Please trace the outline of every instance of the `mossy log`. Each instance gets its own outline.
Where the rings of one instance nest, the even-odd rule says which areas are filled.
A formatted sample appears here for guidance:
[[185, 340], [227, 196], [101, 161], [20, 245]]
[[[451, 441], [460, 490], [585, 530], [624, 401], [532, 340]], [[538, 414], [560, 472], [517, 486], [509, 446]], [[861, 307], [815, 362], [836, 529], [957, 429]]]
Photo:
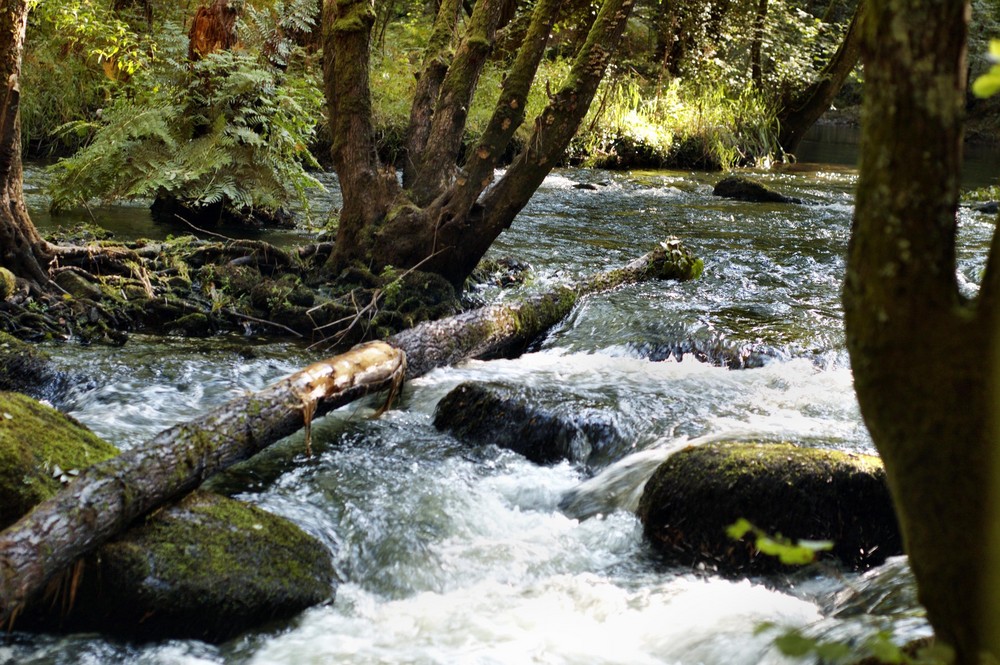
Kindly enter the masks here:
[[611, 289], [624, 285], [654, 279], [670, 279], [685, 280], [697, 278], [703, 270], [703, 262], [695, 257], [675, 238], [669, 238], [652, 251], [621, 268], [597, 274], [573, 288], [563, 287], [513, 303], [488, 306], [436, 321], [426, 322], [390, 337], [388, 343], [406, 352], [408, 377], [413, 378], [436, 368], [475, 358], [515, 357], [568, 314], [581, 296]]
[[199, 418], [166, 430], [147, 442], [112, 459], [90, 467], [66, 488], [40, 505], [0, 535], [0, 622], [14, 619], [23, 606], [56, 575], [87, 552], [124, 530], [131, 522], [168, 501], [193, 490], [207, 477], [247, 458], [276, 441], [308, 425], [312, 418], [370, 393], [398, 386], [405, 368], [404, 354], [384, 343], [375, 342], [359, 346], [342, 355], [315, 364], [259, 392], [239, 397]]
[[737, 541], [728, 537], [726, 529], [742, 517], [767, 534], [794, 540], [830, 540], [834, 548], [828, 553], [850, 567], [863, 570], [883, 562], [889, 556], [902, 553], [902, 542], [882, 464], [878, 457], [778, 443], [723, 442], [689, 447], [670, 456], [647, 482], [638, 510], [647, 540], [670, 561], [683, 565], [704, 565], [725, 574], [766, 573], [786, 568], [775, 558], [760, 553], [752, 536]]

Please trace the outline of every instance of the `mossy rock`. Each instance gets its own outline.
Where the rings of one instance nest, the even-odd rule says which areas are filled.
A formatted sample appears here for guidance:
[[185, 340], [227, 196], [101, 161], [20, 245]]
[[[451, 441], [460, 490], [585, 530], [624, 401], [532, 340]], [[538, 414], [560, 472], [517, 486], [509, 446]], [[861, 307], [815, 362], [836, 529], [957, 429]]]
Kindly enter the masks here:
[[541, 406], [539, 395], [530, 395], [505, 388], [467, 382], [459, 385], [443, 398], [436, 407], [434, 426], [471, 445], [495, 445], [518, 453], [538, 464], [552, 464], [565, 460], [582, 464], [606, 464], [613, 455], [614, 445], [624, 439], [615, 422], [592, 409], [568, 414]]
[[36, 609], [28, 620], [48, 629], [56, 622], [64, 630], [93, 630], [141, 639], [192, 638], [218, 643], [266, 622], [291, 618], [302, 610], [333, 598], [336, 578], [327, 548], [289, 521], [248, 504], [198, 490], [171, 506], [154, 513], [143, 525], [132, 528], [87, 558], [72, 610], [57, 618], [47, 611], [40, 619]]
[[63, 372], [57, 370], [48, 355], [38, 349], [33, 345], [18, 339], [7, 333], [0, 332], [0, 391], [8, 391], [21, 392], [40, 399], [51, 399], [68, 387], [69, 377]]
[[0, 529], [5, 528], [29, 511], [33, 506], [55, 494], [74, 473], [90, 465], [117, 455], [118, 449], [99, 438], [82, 425], [54, 409], [20, 393], [0, 392]]
[[741, 176], [728, 176], [719, 181], [713, 189], [713, 195], [745, 202], [770, 203], [792, 203], [801, 204], [803, 200], [783, 195], [757, 182]]
[[9, 269], [0, 267], [0, 301], [8, 300], [17, 290], [16, 277]]
[[742, 517], [767, 534], [797, 540], [830, 540], [834, 549], [820, 556], [830, 556], [857, 570], [880, 564], [888, 557], [902, 552], [902, 542], [881, 461], [877, 457], [829, 450], [801, 447], [785, 443], [736, 443], [728, 442], [689, 447], [669, 457], [648, 480], [638, 510], [646, 538], [668, 561], [686, 566], [703, 564], [724, 574], [767, 573], [785, 568], [776, 558], [759, 553], [751, 537], [737, 541], [728, 537], [725, 529]]

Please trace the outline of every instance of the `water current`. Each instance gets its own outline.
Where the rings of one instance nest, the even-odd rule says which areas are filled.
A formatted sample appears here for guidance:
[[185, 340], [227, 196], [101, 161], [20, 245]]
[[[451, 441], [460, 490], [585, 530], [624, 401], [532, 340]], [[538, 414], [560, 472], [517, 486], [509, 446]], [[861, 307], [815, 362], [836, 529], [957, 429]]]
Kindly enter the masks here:
[[[373, 420], [371, 403], [341, 409], [313, 427], [314, 457], [307, 458], [299, 435], [214, 480], [212, 486], [291, 519], [326, 544], [342, 581], [332, 602], [218, 646], [187, 640], [135, 645], [92, 634], [59, 636], [15, 634], [0, 650], [0, 663], [86, 664], [330, 663], [495, 664], [745, 664], [798, 662], [780, 654], [773, 639], [790, 629], [858, 645], [881, 629], [900, 642], [928, 634], [903, 559], [863, 576], [815, 567], [781, 579], [732, 581], [693, 570], [664, 567], [649, 551], [632, 511], [645, 478], [671, 451], [690, 442], [717, 439], [780, 439], [857, 451], [873, 450], [857, 409], [844, 347], [839, 293], [857, 174], [845, 165], [800, 165], [792, 171], [754, 174], [785, 194], [804, 199], [807, 205], [744, 204], [712, 197], [715, 174], [570, 170], [554, 172], [492, 252], [530, 262], [535, 276], [523, 289], [536, 289], [619, 265], [675, 234], [706, 261], [703, 279], [688, 283], [647, 283], [588, 298], [533, 351], [515, 360], [476, 361], [436, 371], [407, 385], [398, 407]], [[109, 440], [126, 449], [245, 390], [257, 389], [316, 358], [315, 353], [295, 344], [251, 338], [196, 340], [134, 337], [123, 349], [66, 346], [49, 349], [60, 361], [95, 378], [95, 385], [70, 399], [69, 412]], [[543, 468], [495, 447], [469, 448], [432, 427], [434, 406], [452, 387], [467, 379], [513, 386], [555, 409], [599, 412], [614, 422], [622, 441], [619, 458], [589, 472], [565, 463]], [[982, 268], [993, 219], [963, 208], [959, 270], [971, 291]], [[339, 202], [333, 181], [312, 212], [318, 219]], [[124, 237], [160, 232], [125, 215]], [[713, 365], [679, 351], [706, 348]], [[727, 369], [732, 358], [743, 358], [748, 369]], [[484, 298], [510, 298], [517, 293], [487, 291]], [[270, 239], [291, 244], [300, 236], [279, 234]]]

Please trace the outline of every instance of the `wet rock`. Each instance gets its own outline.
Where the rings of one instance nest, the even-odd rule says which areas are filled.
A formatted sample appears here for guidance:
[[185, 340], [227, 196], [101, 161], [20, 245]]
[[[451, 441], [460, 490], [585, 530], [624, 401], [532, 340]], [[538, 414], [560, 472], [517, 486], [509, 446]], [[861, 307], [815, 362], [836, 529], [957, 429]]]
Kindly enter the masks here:
[[865, 569], [883, 562], [888, 557], [902, 552], [902, 542], [881, 463], [877, 457], [801, 447], [785, 443], [716, 443], [687, 448], [667, 458], [648, 481], [638, 508], [646, 537], [669, 561], [683, 565], [702, 564], [725, 574], [736, 574], [772, 572], [784, 568], [776, 558], [761, 554], [750, 537], [737, 541], [726, 536], [726, 527], [744, 518], [766, 533], [796, 540], [831, 540], [834, 548], [820, 557], [832, 556], [851, 568]]
[[975, 205], [973, 209], [978, 212], [991, 215], [996, 215], [1000, 210], [1000, 203], [993, 201]]
[[329, 553], [324, 546], [292, 523], [253, 506], [207, 492], [196, 491], [171, 507], [158, 511], [143, 524], [132, 528], [87, 558], [71, 611], [59, 617], [35, 608], [26, 619], [35, 627], [98, 631], [142, 639], [191, 638], [214, 642], [226, 640], [264, 622], [289, 618], [309, 607], [333, 598], [335, 577]]
[[598, 190], [598, 186], [592, 183], [576, 183], [572, 186], [574, 189], [583, 190], [594, 191]]
[[87, 466], [115, 456], [119, 453], [115, 447], [99, 438], [78, 422], [54, 409], [20, 393], [0, 392], [0, 530], [13, 523], [38, 503], [53, 496], [63, 485]]
[[804, 202], [800, 199], [785, 196], [747, 178], [740, 176], [728, 176], [718, 182], [713, 191], [713, 195], [725, 198], [748, 202], [791, 203], [800, 204]]
[[285, 209], [267, 210], [261, 208], [235, 207], [227, 201], [204, 205], [198, 205], [192, 202], [179, 199], [168, 195], [156, 198], [150, 208], [151, 215], [154, 221], [171, 226], [184, 228], [190, 231], [190, 224], [199, 227], [231, 227], [258, 229], [268, 227], [295, 228], [295, 220], [292, 214]]
[[494, 444], [521, 454], [531, 461], [540, 464], [550, 464], [565, 460], [582, 464], [605, 463], [616, 443], [623, 438], [615, 422], [596, 411], [586, 410], [570, 415], [564, 415], [540, 406], [537, 401], [508, 389], [463, 382], [442, 399], [436, 408], [434, 424], [439, 430], [447, 431], [461, 441], [474, 445]]
[[57, 401], [76, 383], [82, 382], [82, 379], [75, 379], [67, 373], [56, 368], [48, 356], [31, 344], [20, 340], [6, 333], [0, 332], [0, 391], [20, 392], [35, 398]]
[[673, 358], [680, 363], [687, 356], [705, 364], [733, 369], [749, 369], [762, 367], [773, 358], [780, 357], [781, 353], [776, 349], [763, 346], [732, 342], [720, 335], [709, 338], [690, 336], [659, 342], [647, 342], [631, 345], [637, 354], [654, 362], [661, 362]]

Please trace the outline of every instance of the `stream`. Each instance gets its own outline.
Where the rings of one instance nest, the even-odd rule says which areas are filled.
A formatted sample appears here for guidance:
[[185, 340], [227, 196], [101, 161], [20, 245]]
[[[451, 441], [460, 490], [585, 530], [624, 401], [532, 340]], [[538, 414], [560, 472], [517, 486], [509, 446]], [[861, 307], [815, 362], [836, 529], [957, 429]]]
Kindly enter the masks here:
[[[210, 482], [211, 486], [290, 519], [326, 544], [341, 580], [334, 602], [220, 645], [185, 640], [134, 645], [95, 635], [14, 635], [0, 650], [0, 664], [328, 664], [739, 664], [811, 662], [783, 657], [773, 640], [792, 628], [819, 639], [859, 645], [881, 630], [900, 643], [929, 634], [902, 558], [862, 576], [815, 566], [785, 577], [734, 581], [661, 564], [642, 540], [641, 527], [631, 512], [645, 478], [670, 452], [691, 442], [722, 439], [784, 440], [854, 451], [874, 450], [857, 410], [844, 343], [839, 299], [857, 175], [850, 166], [812, 163], [788, 171], [753, 174], [770, 186], [808, 205], [745, 204], [714, 198], [710, 191], [719, 174], [561, 170], [550, 175], [524, 212], [490, 252], [530, 262], [535, 277], [521, 289], [538, 289], [626, 263], [669, 235], [677, 236], [706, 262], [703, 278], [690, 283], [644, 283], [587, 298], [531, 352], [515, 360], [476, 361], [433, 372], [408, 384], [397, 407], [373, 420], [374, 401], [343, 408], [313, 426], [313, 458], [306, 458], [302, 435], [294, 436]], [[124, 449], [247, 390], [254, 390], [316, 359], [316, 353], [296, 344], [256, 338], [168, 339], [136, 336], [123, 348], [55, 346], [47, 350], [61, 362], [99, 379], [97, 386], [72, 396], [69, 413]], [[538, 402], [573, 411], [592, 410], [612, 419], [623, 441], [622, 459], [590, 473], [566, 463], [544, 468], [495, 447], [469, 448], [432, 427], [434, 406], [454, 385], [469, 380], [516, 386]], [[993, 218], [962, 208], [959, 271], [970, 292], [984, 266]], [[731, 369], [668, 353], [684, 340], [753, 360], [748, 369]], [[167, 232], [150, 226], [145, 208], [117, 209], [120, 237]], [[315, 198], [314, 217], [338, 204], [335, 182], [327, 178], [329, 191]], [[559, 508], [566, 496], [587, 506], [596, 517], [577, 520]], [[41, 212], [39, 191], [32, 189], [33, 214], [44, 229], [56, 223]], [[517, 297], [517, 290], [483, 292], [488, 299]], [[286, 232], [267, 237], [290, 245], [300, 237]]]

